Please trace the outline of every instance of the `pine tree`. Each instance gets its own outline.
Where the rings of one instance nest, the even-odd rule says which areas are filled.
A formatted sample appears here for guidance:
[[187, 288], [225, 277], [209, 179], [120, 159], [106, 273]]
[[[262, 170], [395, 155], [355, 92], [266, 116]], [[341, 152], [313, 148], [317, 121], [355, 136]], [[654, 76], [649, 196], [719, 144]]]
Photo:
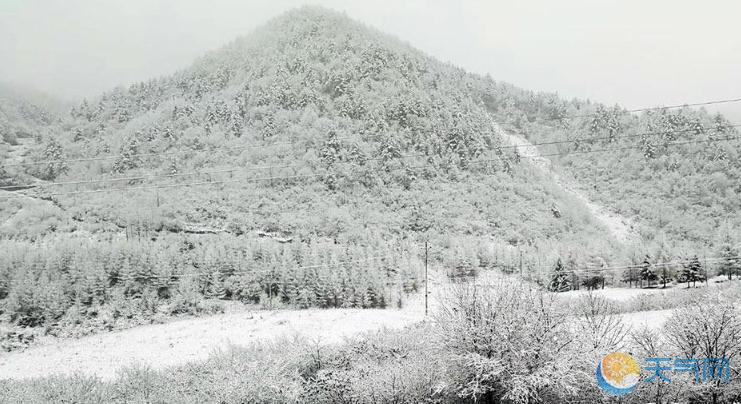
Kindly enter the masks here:
[[561, 292], [568, 291], [571, 287], [571, 281], [562, 262], [561, 258], [558, 258], [557, 262], [554, 269], [550, 284], [548, 290], [555, 292]]
[[300, 308], [305, 309], [310, 307], [314, 304], [314, 300], [312, 291], [306, 287], [302, 287], [298, 290], [298, 294], [296, 298], [296, 305]]
[[39, 178], [46, 180], [53, 180], [68, 171], [68, 167], [63, 149], [60, 143], [53, 138], [49, 138], [42, 153], [42, 160], [48, 161], [48, 163], [41, 167], [41, 172], [39, 172]]
[[314, 282], [313, 289], [315, 297], [316, 303], [319, 307], [326, 308], [330, 304], [331, 298], [331, 289], [330, 291], [328, 276], [322, 271], [316, 269], [312, 272], [314, 272]]
[[730, 130], [730, 126], [728, 122], [719, 112], [714, 117], [713, 122], [714, 126], [713, 128], [718, 137], [725, 137]]
[[76, 128], [74, 132], [74, 135], [73, 142], [79, 142], [83, 140], [84, 138], [84, 134], [81, 128]]
[[720, 259], [718, 268], [721, 275], [726, 275], [731, 281], [735, 273], [738, 277], [741, 273], [741, 257], [739, 257], [739, 250], [735, 247], [733, 245], [731, 238], [727, 235], [724, 239], [720, 247], [719, 256]]
[[702, 266], [697, 255], [695, 255], [690, 261], [689, 263], [685, 264], [683, 270], [682, 275], [683, 281], [687, 282], [687, 287], [690, 288], [690, 282], [692, 282], [694, 287], [696, 282], [699, 278], [702, 270]]
[[379, 296], [375, 289], [371, 286], [366, 288], [364, 300], [365, 302], [364, 308], [374, 308], [379, 307]]
[[230, 120], [230, 132], [233, 136], [237, 137], [241, 137], [244, 124], [244, 119], [242, 114], [236, 109], [231, 111], [229, 122]]
[[378, 294], [377, 307], [383, 309], [387, 308], [388, 303], [385, 297], [385, 291], [382, 291], [382, 292]]
[[153, 283], [160, 298], [169, 298], [171, 295], [171, 287], [173, 286], [172, 277], [172, 267], [174, 263], [171, 263], [169, 259], [163, 254], [159, 254], [156, 259], [153, 271]]
[[115, 162], [113, 166], [113, 171], [117, 173], [122, 173], [128, 170], [139, 167], [141, 163], [141, 159], [139, 156], [139, 139], [135, 136], [133, 136], [122, 145], [119, 158]]
[[222, 280], [220, 278], [220, 274], [218, 271], [214, 271], [210, 276], [207, 297], [211, 298], [220, 299], [226, 299], [226, 291], [223, 284]]
[[607, 112], [607, 117], [606, 122], [609, 135], [609, 142], [614, 142], [617, 138], [618, 134], [622, 128], [619, 118], [621, 111], [620, 107], [616, 105], [612, 109]]
[[566, 270], [570, 273], [570, 288], [578, 290], [579, 280], [577, 273], [578, 268], [579, 268], [576, 257], [573, 253], [569, 253], [565, 266]]
[[345, 276], [340, 275], [338, 278], [338, 284], [333, 294], [334, 294], [333, 302], [333, 307], [337, 308], [344, 307], [348, 298], [347, 289], [347, 281]]
[[118, 279], [124, 290], [124, 294], [128, 296], [136, 293], [135, 274], [128, 257], [122, 257], [120, 261], [120, 265], [118, 273]]
[[640, 266], [640, 279], [643, 281], [647, 281], [649, 287], [651, 286], [651, 282], [657, 279], [657, 275], [653, 266], [650, 262], [650, 258], [647, 254]]
[[663, 286], [663, 288], [666, 288], [666, 285], [669, 280], [670, 280], [670, 276], [666, 267], [667, 266], [663, 266], [662, 269], [660, 277], [660, 281], [662, 282]]
[[279, 293], [281, 302], [290, 304], [295, 298], [298, 294], [297, 285], [297, 281], [292, 271], [288, 271], [281, 276], [281, 282], [280, 289]]

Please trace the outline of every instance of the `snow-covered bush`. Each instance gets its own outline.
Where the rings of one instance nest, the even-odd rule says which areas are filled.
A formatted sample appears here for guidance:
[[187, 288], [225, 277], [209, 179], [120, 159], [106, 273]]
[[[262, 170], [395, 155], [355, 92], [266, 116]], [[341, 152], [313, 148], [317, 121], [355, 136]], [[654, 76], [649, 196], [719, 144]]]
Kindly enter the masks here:
[[576, 393], [579, 386], [590, 376], [579, 370], [572, 355], [574, 336], [567, 326], [567, 314], [558, 309], [554, 296], [532, 288], [527, 285], [507, 280], [481, 287], [461, 285], [444, 304], [437, 318], [437, 334], [446, 353], [451, 359], [452, 365], [450, 378], [459, 397], [490, 402], [506, 401], [515, 403], [552, 402]]

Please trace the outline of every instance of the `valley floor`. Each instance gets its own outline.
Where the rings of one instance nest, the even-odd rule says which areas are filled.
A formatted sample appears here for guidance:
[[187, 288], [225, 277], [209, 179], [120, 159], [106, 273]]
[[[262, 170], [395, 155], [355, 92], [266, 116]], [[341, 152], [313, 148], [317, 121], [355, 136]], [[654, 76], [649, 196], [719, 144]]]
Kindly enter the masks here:
[[[127, 330], [90, 336], [78, 339], [67, 339], [17, 352], [0, 354], [0, 379], [25, 379], [60, 374], [64, 375], [79, 374], [112, 380], [120, 369], [140, 365], [158, 369], [206, 360], [212, 353], [234, 346], [247, 346], [257, 342], [266, 342], [284, 337], [325, 344], [340, 342], [345, 338], [375, 330], [400, 328], [425, 320], [423, 292], [411, 297], [402, 309], [332, 309], [236, 311], [215, 316], [180, 320], [162, 324], [143, 326]], [[623, 314], [624, 321], [634, 328], [660, 328], [673, 310], [658, 310]], [[436, 278], [430, 285], [436, 290], [430, 292], [430, 311], [438, 305], [440, 293], [445, 293]], [[604, 290], [605, 297], [613, 297], [609, 290]]]
[[63, 374], [68, 375], [75, 374], [94, 375], [106, 380], [113, 379], [119, 369], [139, 365], [144, 365], [156, 369], [204, 360], [212, 353], [234, 346], [247, 346], [256, 342], [264, 342], [281, 337], [293, 337], [325, 344], [339, 342], [344, 338], [370, 331], [386, 328], [399, 328], [424, 320], [424, 305], [417, 299], [401, 309], [329, 309], [241, 311], [202, 318], [185, 319], [163, 324], [142, 326], [127, 330], [84, 337], [79, 339], [64, 339], [48, 345], [37, 346], [24, 351], [0, 354], [0, 379], [21, 379]]

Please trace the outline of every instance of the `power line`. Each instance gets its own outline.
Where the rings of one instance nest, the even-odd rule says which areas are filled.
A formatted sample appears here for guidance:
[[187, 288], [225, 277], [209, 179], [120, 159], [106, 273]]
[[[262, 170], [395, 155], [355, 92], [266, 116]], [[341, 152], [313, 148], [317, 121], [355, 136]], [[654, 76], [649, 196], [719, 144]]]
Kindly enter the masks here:
[[[186, 176], [219, 174], [222, 173], [231, 173], [243, 170], [253, 171], [262, 170], [288, 168], [300, 168], [304, 166], [290, 165], [272, 165], [270, 166], [244, 167], [212, 171], [199, 171], [184, 173], [162, 174], [155, 174], [143, 176], [123, 177], [106, 178], [102, 179], [28, 184], [0, 186], [0, 190], [14, 190], [20, 188], [29, 188], [53, 186], [68, 185], [85, 185], [105, 182], [132, 181], [159, 178], [172, 178]], [[593, 137], [577, 139], [512, 145], [498, 145], [492, 148], [488, 148], [485, 150], [510, 149], [515, 149], [551, 145], [574, 143], [585, 143], [602, 140], [614, 140], [647, 136], [662, 135], [666, 133], [665, 131], [659, 131], [655, 132], [647, 132], [630, 135], [614, 137]], [[435, 157], [422, 153], [417, 154], [401, 155], [396, 159], [404, 159], [418, 157]], [[696, 131], [696, 129], [688, 129], [675, 131], [672, 133], [683, 133]], [[362, 161], [373, 161], [385, 159], [385, 157], [366, 158]], [[600, 151], [600, 149], [595, 151], [572, 151], [568, 153], [586, 153]], [[337, 165], [351, 164], [356, 162], [350, 161], [333, 163]], [[540, 155], [540, 157], [545, 157], [561, 155], [565, 153]], [[726, 125], [729, 128], [741, 127], [741, 124]], [[615, 149], [604, 149], [611, 151], [625, 150], [620, 148]], [[521, 156], [521, 158], [538, 158], [529, 156]]]
[[[639, 263], [630, 265], [598, 268], [587, 268], [565, 271], [567, 273], [584, 273], [588, 274], [593, 273], [620, 271], [621, 270], [639, 269], [644, 267], [646, 263]], [[694, 260], [692, 259], [688, 259], [684, 260], [679, 260], [654, 263], [649, 263], [649, 268], [660, 268], [675, 265], [682, 265], [690, 263]], [[707, 262], [714, 262], [723, 261], [729, 258], [735, 260], [741, 257], [738, 256], [733, 257], [711, 258], [703, 260]]]
[[729, 99], [715, 100], [695, 103], [685, 104], [678, 104], [658, 107], [648, 108], [628, 109], [627, 112], [639, 112], [651, 110], [674, 109], [678, 108], [691, 107], [712, 105], [728, 103], [732, 103], [741, 102], [741, 98], [732, 98], [734, 99]]
[[[4, 165], [7, 167], [28, 166], [49, 164], [68, 163], [102, 161], [126, 157], [143, 157], [166, 156], [181, 155], [185, 153], [184, 151], [178, 151], [174, 152], [164, 152], [138, 153], [126, 155], [114, 155], [94, 157], [88, 157], [84, 158], [48, 160], [29, 162], [25, 162]], [[248, 145], [229, 147], [229, 150], [244, 150], [256, 148], [257, 149], [261, 148], [278, 146], [284, 144], [294, 144], [294, 142], [280, 142], [267, 145]], [[189, 150], [193, 152], [197, 150]]]
[[[566, 152], [558, 153], [544, 154], [539, 157], [547, 157], [563, 155], [574, 154], [584, 154], [600, 152], [615, 151], [620, 151], [636, 149], [639, 149], [645, 146], [629, 146], [625, 147], [585, 150], [578, 150]], [[719, 141], [725, 141], [736, 140], [741, 139], [738, 135], [737, 137], [731, 137], [710, 139], [698, 140], [694, 140], [678, 142], [665, 143], [660, 146], [668, 146], [692, 144], [705, 143], [711, 143]]]
[[[243, 271], [238, 270], [232, 271], [217, 271], [207, 272], [193, 272], [166, 274], [132, 274], [131, 277], [135, 279], [160, 279], [164, 280], [174, 278], [181, 278], [220, 275], [241, 275], [267, 273], [272, 272], [267, 270], [263, 271]], [[400, 257], [409, 251], [402, 251], [398, 254], [390, 254], [368, 257], [360, 259], [354, 259], [340, 260], [340, 262], [329, 264], [320, 264], [294, 267], [289, 269], [295, 271], [307, 269], [325, 269], [341, 267], [345, 265], [366, 262], [378, 259], [387, 259]], [[106, 274], [107, 279], [125, 280], [125, 277], [118, 275]]]
[[[126, 177], [119, 177], [90, 180], [85, 180], [62, 182], [53, 182], [29, 184], [1, 186], [0, 190], [6, 189], [30, 188], [65, 185], [75, 185], [122, 181], [132, 181], [159, 178], [170, 178], [195, 175], [208, 175], [226, 173], [231, 173], [243, 170], [248, 171], [267, 170], [287, 168], [303, 168], [304, 166], [293, 164], [286, 164], [282, 165], [259, 166], [253, 167], [244, 167], [212, 171], [197, 171], [184, 173], [162, 174], [155, 174], [142, 176]], [[403, 159], [417, 157], [427, 157], [427, 154], [418, 154], [397, 156], [397, 159]], [[363, 162], [382, 160], [387, 157], [375, 157], [363, 159]], [[357, 163], [356, 161], [333, 162], [333, 165], [341, 165]]]
[[[206, 181], [176, 184], [147, 185], [134, 187], [107, 188], [95, 190], [73, 191], [46, 194], [47, 197], [63, 195], [88, 194], [115, 191], [173, 188], [190, 186], [211, 185], [241, 182], [253, 183], [251, 182], [307, 178], [312, 178], [326, 175], [332, 173], [327, 172], [325, 173], [318, 173], [288, 176], [275, 176], [247, 179], [241, 178], [228, 180], [212, 181]], [[547, 157], [577, 153], [581, 154], [636, 149], [642, 148], [642, 146], [633, 146], [629, 147], [600, 149], [583, 151], [573, 151], [549, 154], [538, 156], [523, 156], [520, 158], [525, 158], [538, 159], [542, 157]], [[680, 142], [665, 143], [664, 146], [668, 146], [701, 143], [708, 143], [741, 139], [741, 136], [735, 137], [718, 138], [702, 140], [696, 140]], [[402, 167], [391, 169], [392, 171], [433, 167], [430, 163], [425, 165]], [[485, 159], [466, 163], [470, 165], [494, 162], [500, 159]], [[25, 197], [30, 197], [29, 195], [14, 193], [14, 195], [4, 195], [0, 196], [7, 199]]]
[[[31, 166], [36, 165], [85, 162], [110, 160], [125, 157], [129, 158], [134, 157], [143, 157], [166, 156], [181, 155], [188, 151], [176, 151], [172, 152], [164, 152], [138, 153], [125, 155], [115, 155], [92, 157], [69, 159], [45, 160], [40, 161], [6, 164], [5, 167]], [[284, 145], [293, 145], [298, 142], [293, 141], [287, 141], [261, 145], [223, 146], [229, 151], [255, 149], [259, 149]], [[347, 136], [335, 137], [336, 140], [349, 140], [356, 139], [357, 136], [349, 135]], [[367, 135], [364, 139], [371, 138], [381, 137], [383, 134]], [[198, 151], [196, 150], [187, 150], [190, 151]]]
[[[124, 157], [123, 155], [104, 156], [61, 160], [52, 160], [7, 164], [6, 167], [29, 166], [46, 164], [88, 162], [93, 161], [102, 161]], [[670, 109], [686, 107], [703, 106], [727, 103], [741, 102], [741, 98], [718, 100], [687, 104], [658, 107], [643, 108], [624, 110], [626, 112], [630, 113], [653, 110]], [[296, 143], [291, 141], [287, 141], [263, 145], [248, 145], [229, 147], [228, 150], [239, 150], [258, 149], [283, 145], [291, 145]], [[126, 157], [143, 157], [164, 156], [179, 155], [184, 153], [182, 150], [175, 152], [140, 153], [127, 155]], [[588, 114], [576, 115], [568, 117], [558, 118], [547, 118], [544, 120], [558, 120], [569, 119], [592, 116], [597, 113], [590, 113]], [[355, 139], [357, 136], [341, 136], [334, 139], [341, 140]], [[379, 137], [383, 134], [368, 135], [366, 138], [374, 138]]]
[[[228, 173], [246, 169], [244, 168], [236, 168], [234, 169], [230, 169], [211, 171], [206, 172], [200, 171], [181, 173], [163, 174], [156, 174], [139, 176], [125, 177], [118, 177], [98, 179], [82, 180], [59, 182], [42, 182], [30, 184], [9, 185], [0, 187], [0, 190], [12, 190], [22, 188], [30, 188], [54, 186], [93, 184], [106, 182], [127, 181], [133, 181], [160, 178], [172, 178], [184, 176], [199, 175], [207, 175], [221, 173]], [[261, 169], [261, 167], [255, 167], [251, 170], [256, 170]]]
[[[646, 132], [629, 135], [615, 136], [591, 137], [586, 137], [577, 139], [554, 141], [541, 142], [506, 146], [506, 148], [524, 148], [538, 146], [555, 145], [573, 143], [586, 143], [603, 140], [614, 141], [625, 139], [647, 136], [664, 135], [668, 133], [677, 134], [681, 133], [696, 132], [695, 128], [679, 130], [670, 132], [664, 131]], [[736, 128], [741, 127], [741, 124], [731, 124], [731, 125], [724, 126], [728, 128]]]
[[[632, 109], [624, 109], [619, 112], [632, 113], [648, 111], [660, 110], [675, 109], [679, 108], [692, 107], [714, 105], [720, 104], [741, 102], [741, 98], [729, 99], [715, 100], [695, 103], [683, 104], [679, 104], [664, 106], [647, 107]], [[550, 121], [555, 120], [562, 120], [588, 117], [596, 115], [598, 113], [594, 112], [592, 113], [582, 114], [569, 116], [544, 118], [542, 120]]]
[[[586, 268], [570, 270], [565, 269], [559, 272], [569, 274], [586, 274], [608, 272], [629, 270], [632, 269], [638, 269], [644, 266], [646, 263], [639, 263], [616, 266], [606, 266], [598, 268]], [[660, 268], [675, 265], [681, 265], [690, 263], [694, 260], [691, 257], [690, 259], [676, 260], [654, 263], [649, 263], [649, 267]], [[721, 262], [730, 259], [735, 261], [737, 260], [741, 260], [741, 255], [735, 255], [735, 256], [712, 258], [708, 258], [703, 261], [714, 263], [715, 262]], [[535, 270], [542, 269], [547, 269], [552, 271], [555, 268], [551, 265], [541, 265], [539, 266], [530, 266], [528, 267]]]

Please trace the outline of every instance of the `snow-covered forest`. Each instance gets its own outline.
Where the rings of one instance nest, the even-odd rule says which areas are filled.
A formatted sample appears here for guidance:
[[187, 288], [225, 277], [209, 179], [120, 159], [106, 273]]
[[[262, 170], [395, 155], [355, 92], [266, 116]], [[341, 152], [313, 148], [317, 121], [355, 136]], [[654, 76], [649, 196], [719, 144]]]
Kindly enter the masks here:
[[[0, 373], [0, 395], [16, 402], [503, 402], [507, 403], [616, 402], [595, 385], [594, 367], [605, 353], [628, 350], [633, 356], [734, 357], [740, 344], [741, 318], [734, 305], [741, 296], [736, 282], [741, 273], [741, 174], [739, 132], [734, 122], [699, 105], [637, 110], [524, 89], [444, 63], [403, 42], [334, 11], [305, 6], [287, 12], [173, 74], [114, 89], [70, 106], [33, 92], [0, 86], [0, 346], [13, 358], [49, 343], [192, 317], [218, 316], [236, 309], [260, 313], [281, 310], [300, 316], [301, 310], [421, 310], [421, 296], [433, 288], [437, 300], [406, 328], [361, 335], [338, 344], [322, 344], [300, 339], [229, 348], [204, 362], [164, 369], [130, 368], [111, 381], [77, 375], [17, 381]], [[735, 366], [730, 383], [701, 384], [683, 376], [670, 385], [644, 383], [622, 402], [732, 402], [741, 398]], [[586, 204], [623, 220], [632, 237], [621, 239]], [[653, 328], [635, 326], [629, 316], [656, 311], [662, 321]], [[510, 143], [520, 137], [531, 146]]]

